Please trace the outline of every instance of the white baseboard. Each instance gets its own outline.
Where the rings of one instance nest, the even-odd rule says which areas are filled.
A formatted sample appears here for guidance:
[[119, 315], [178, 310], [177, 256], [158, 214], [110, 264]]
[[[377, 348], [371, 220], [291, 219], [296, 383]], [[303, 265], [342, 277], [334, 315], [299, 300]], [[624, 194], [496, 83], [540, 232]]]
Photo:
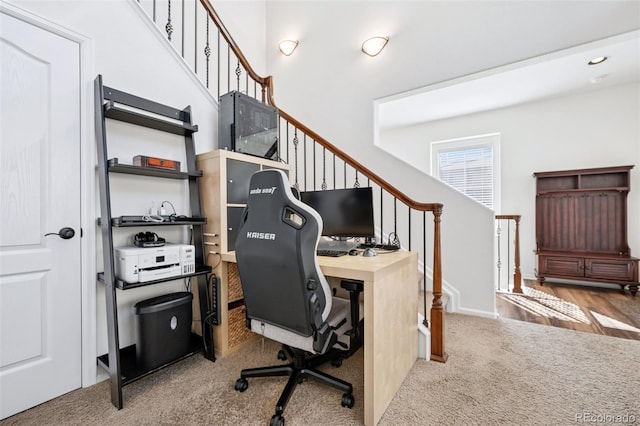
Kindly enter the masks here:
[[418, 312], [418, 358], [421, 358], [430, 361], [430, 353], [431, 355], [430, 343], [431, 339], [430, 334], [430, 330], [424, 326], [424, 317]]
[[462, 308], [458, 307], [459, 308], [452, 312], [456, 313], [477, 316], [489, 318], [494, 318], [492, 319], [498, 318], [498, 316], [497, 312], [484, 311], [466, 308]]

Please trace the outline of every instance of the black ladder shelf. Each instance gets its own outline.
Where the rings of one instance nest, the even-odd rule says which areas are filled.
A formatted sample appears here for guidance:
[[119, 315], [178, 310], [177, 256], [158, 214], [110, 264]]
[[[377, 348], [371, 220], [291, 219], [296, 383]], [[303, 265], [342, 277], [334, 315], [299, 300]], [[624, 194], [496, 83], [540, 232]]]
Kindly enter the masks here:
[[[102, 82], [102, 76], [98, 75], [94, 81], [95, 99], [95, 118], [101, 215], [97, 222], [101, 228], [104, 263], [104, 272], [98, 273], [98, 281], [104, 282], [106, 305], [108, 341], [108, 353], [98, 357], [98, 364], [109, 373], [112, 403], [120, 410], [123, 406], [122, 387], [171, 364], [203, 351], [206, 358], [215, 361], [212, 331], [205, 320], [210, 309], [208, 297], [208, 275], [212, 269], [205, 263], [203, 228], [207, 220], [201, 216], [199, 182], [202, 172], [197, 170], [193, 135], [199, 128], [192, 124], [190, 106], [180, 110], [105, 86]], [[203, 337], [192, 333], [189, 352], [179, 359], [149, 371], [137, 369], [135, 344], [120, 349], [116, 300], [117, 290], [125, 290], [188, 277], [196, 277]], [[192, 243], [195, 248], [196, 269], [194, 273], [141, 283], [127, 283], [115, 277], [113, 235], [113, 228], [128, 227], [133, 226], [192, 226]], [[125, 222], [120, 217], [111, 217], [111, 197], [109, 181], [110, 172], [161, 178], [187, 180], [191, 217], [178, 219], [174, 221], [152, 222], [137, 221], [131, 217]], [[109, 159], [107, 149], [106, 118], [184, 136], [187, 172], [158, 169], [152, 169], [118, 163], [117, 158]]]

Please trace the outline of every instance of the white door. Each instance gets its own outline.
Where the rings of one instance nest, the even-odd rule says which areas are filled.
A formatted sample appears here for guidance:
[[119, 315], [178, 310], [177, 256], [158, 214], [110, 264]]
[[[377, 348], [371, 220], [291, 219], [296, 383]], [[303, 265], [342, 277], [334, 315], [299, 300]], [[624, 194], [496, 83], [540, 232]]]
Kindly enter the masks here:
[[[0, 17], [0, 246], [0, 418], [4, 418], [77, 388], [81, 386], [80, 154], [80, 115], [79, 44], [3, 13]], [[74, 229], [75, 235], [66, 239], [47, 233], [57, 233], [64, 227]]]

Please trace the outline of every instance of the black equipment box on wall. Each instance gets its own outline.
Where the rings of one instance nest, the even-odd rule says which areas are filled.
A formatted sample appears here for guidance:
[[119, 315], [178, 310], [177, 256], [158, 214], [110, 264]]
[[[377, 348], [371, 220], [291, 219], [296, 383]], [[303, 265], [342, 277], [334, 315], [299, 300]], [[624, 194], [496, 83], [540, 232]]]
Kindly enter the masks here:
[[278, 113], [276, 108], [261, 102], [254, 98], [236, 91], [232, 91], [219, 97], [218, 148], [275, 160], [278, 160]]
[[178, 292], [163, 295], [140, 301], [134, 305], [135, 315], [136, 345], [136, 361], [138, 369], [150, 370], [175, 360], [189, 353], [190, 347], [192, 315], [192, 303], [193, 295], [189, 292]]

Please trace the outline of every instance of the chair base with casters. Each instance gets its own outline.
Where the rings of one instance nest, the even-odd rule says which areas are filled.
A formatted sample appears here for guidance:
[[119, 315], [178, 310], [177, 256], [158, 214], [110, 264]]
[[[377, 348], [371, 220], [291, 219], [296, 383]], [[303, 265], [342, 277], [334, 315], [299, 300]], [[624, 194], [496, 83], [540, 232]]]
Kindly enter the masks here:
[[[343, 333], [349, 340], [348, 349], [332, 349], [321, 355], [312, 355], [305, 351], [285, 345], [278, 353], [278, 359], [283, 360], [292, 359], [290, 364], [245, 369], [241, 370], [241, 377], [235, 382], [235, 391], [244, 392], [249, 386], [247, 378], [262, 377], [289, 376], [289, 379], [275, 407], [275, 413], [270, 420], [270, 426], [284, 426], [283, 412], [296, 386], [306, 378], [310, 378], [338, 389], [344, 392], [341, 402], [342, 407], [352, 408], [355, 402], [352, 386], [350, 383], [317, 370], [316, 367], [329, 361], [333, 367], [340, 367], [343, 360], [354, 354], [363, 344], [363, 331], [359, 326], [361, 325], [359, 296], [363, 289], [363, 282], [355, 280], [342, 280], [340, 286], [349, 292], [350, 318], [351, 328]], [[343, 342], [342, 346], [347, 347]]]
[[245, 369], [241, 370], [241, 377], [235, 382], [235, 391], [244, 392], [250, 386], [246, 378], [262, 377], [289, 376], [289, 379], [275, 407], [275, 413], [270, 420], [270, 426], [283, 426], [285, 423], [283, 415], [284, 410], [294, 390], [298, 384], [302, 383], [304, 379], [309, 378], [336, 388], [344, 392], [341, 401], [343, 407], [353, 408], [354, 401], [352, 384], [318, 370], [315, 367], [331, 360], [339, 359], [343, 351], [335, 349], [330, 350], [324, 354], [308, 356], [308, 352], [283, 345], [283, 349], [278, 354], [278, 358], [282, 360], [287, 359], [286, 351], [292, 360], [290, 364]]

